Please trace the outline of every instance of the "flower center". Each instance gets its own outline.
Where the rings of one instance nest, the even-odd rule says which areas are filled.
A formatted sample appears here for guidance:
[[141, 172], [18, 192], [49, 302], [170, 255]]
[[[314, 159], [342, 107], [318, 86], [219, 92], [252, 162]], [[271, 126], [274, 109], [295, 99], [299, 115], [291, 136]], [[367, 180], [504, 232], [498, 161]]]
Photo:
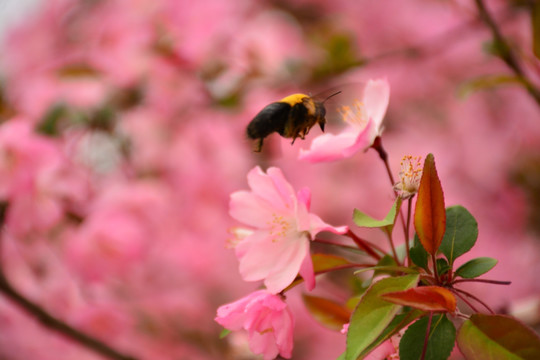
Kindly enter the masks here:
[[272, 220], [267, 223], [270, 225], [269, 234], [274, 236], [273, 242], [276, 242], [280, 240], [280, 238], [284, 238], [293, 228], [293, 226], [290, 219], [285, 219], [283, 215], [278, 215], [274, 213], [272, 215]]
[[355, 100], [352, 106], [342, 106], [339, 110], [343, 120], [353, 126], [358, 127], [364, 128], [368, 121], [368, 117], [366, 109], [364, 103], [358, 100]]
[[395, 190], [399, 192], [402, 198], [406, 198], [410, 197], [415, 194], [418, 190], [420, 183], [422, 172], [421, 157], [418, 156], [414, 157], [410, 155], [407, 155], [402, 158], [401, 164], [401, 170], [399, 174], [400, 180], [395, 186]]

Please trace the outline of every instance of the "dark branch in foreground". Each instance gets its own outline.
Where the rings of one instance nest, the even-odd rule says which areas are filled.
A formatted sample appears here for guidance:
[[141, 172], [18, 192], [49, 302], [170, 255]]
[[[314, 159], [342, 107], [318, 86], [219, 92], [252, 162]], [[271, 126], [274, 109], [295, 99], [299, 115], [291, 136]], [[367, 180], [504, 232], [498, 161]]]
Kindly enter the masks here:
[[42, 308], [29, 300], [12, 287], [0, 269], [0, 292], [2, 293], [28, 314], [39, 321], [43, 325], [67, 338], [76, 342], [85, 347], [110, 359], [119, 360], [136, 360], [136, 358], [128, 355], [123, 354], [105, 344], [99, 340], [83, 333], [49, 314]]
[[480, 17], [490, 30], [495, 41], [498, 50], [497, 54], [514, 73], [519, 80], [523, 83], [529, 93], [540, 107], [540, 90], [532, 84], [530, 80], [527, 77], [512, 49], [508, 42], [503, 35], [501, 31], [485, 5], [483, 0], [475, 0], [479, 13]]

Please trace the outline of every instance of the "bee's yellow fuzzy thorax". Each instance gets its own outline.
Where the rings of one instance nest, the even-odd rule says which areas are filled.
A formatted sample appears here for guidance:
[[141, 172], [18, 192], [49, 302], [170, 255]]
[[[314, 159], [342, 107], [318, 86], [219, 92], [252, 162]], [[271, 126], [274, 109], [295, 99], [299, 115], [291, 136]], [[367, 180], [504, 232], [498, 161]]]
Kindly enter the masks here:
[[303, 99], [310, 96], [304, 94], [298, 93], [297, 94], [293, 94], [286, 97], [280, 100], [279, 101], [279, 102], [283, 102], [288, 104], [292, 106], [296, 105], [294, 104], [302, 103]]

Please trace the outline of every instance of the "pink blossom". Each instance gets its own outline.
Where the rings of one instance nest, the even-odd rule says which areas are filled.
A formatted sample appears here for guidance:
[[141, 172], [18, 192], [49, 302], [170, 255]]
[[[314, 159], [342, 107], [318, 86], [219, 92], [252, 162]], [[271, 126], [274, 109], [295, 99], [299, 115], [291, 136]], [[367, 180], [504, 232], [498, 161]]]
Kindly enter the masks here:
[[293, 335], [294, 319], [292, 313], [284, 301], [280, 296], [272, 294], [265, 290], [260, 290], [252, 293], [237, 301], [222, 306], [217, 309], [217, 314], [215, 321], [229, 330], [238, 330], [245, 329], [249, 335], [250, 349], [257, 354], [262, 354], [265, 360], [274, 359], [278, 354], [285, 358], [290, 358], [292, 354], [293, 342]]
[[335, 135], [330, 133], [323, 134], [313, 139], [309, 150], [301, 150], [299, 158], [311, 162], [317, 162], [332, 161], [350, 157], [358, 151], [367, 149], [373, 144], [376, 138], [382, 134], [383, 128], [382, 124], [389, 100], [390, 91], [387, 79], [380, 79], [378, 80], [369, 80], [365, 87], [363, 96], [361, 101], [356, 101], [352, 108], [347, 106], [342, 108], [342, 118], [349, 126], [339, 134]]
[[236, 253], [240, 260], [240, 272], [245, 281], [255, 281], [263, 279], [268, 290], [272, 293], [278, 293], [287, 287], [296, 277], [299, 272], [306, 282], [308, 289], [312, 289], [315, 283], [313, 267], [309, 253], [309, 240], [314, 238], [316, 234], [322, 231], [330, 231], [336, 233], [343, 233], [347, 231], [347, 226], [334, 227], [323, 222], [317, 215], [309, 213], [310, 201], [310, 191], [306, 188], [295, 194], [293, 188], [287, 181], [279, 168], [271, 167], [265, 173], [257, 166], [248, 173], [248, 181], [251, 191], [238, 191], [230, 195], [230, 215], [237, 220], [254, 228], [254, 232], [241, 240], [236, 247]]

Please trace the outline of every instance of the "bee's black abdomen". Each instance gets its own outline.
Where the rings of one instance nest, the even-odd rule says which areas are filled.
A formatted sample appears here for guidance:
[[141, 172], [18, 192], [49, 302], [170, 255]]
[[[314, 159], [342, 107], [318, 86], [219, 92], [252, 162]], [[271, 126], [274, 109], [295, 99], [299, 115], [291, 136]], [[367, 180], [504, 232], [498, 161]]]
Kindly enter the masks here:
[[268, 105], [259, 112], [248, 125], [246, 130], [247, 136], [251, 139], [262, 139], [274, 132], [283, 133], [289, 114], [291, 107], [288, 103], [280, 102], [275, 102]]

